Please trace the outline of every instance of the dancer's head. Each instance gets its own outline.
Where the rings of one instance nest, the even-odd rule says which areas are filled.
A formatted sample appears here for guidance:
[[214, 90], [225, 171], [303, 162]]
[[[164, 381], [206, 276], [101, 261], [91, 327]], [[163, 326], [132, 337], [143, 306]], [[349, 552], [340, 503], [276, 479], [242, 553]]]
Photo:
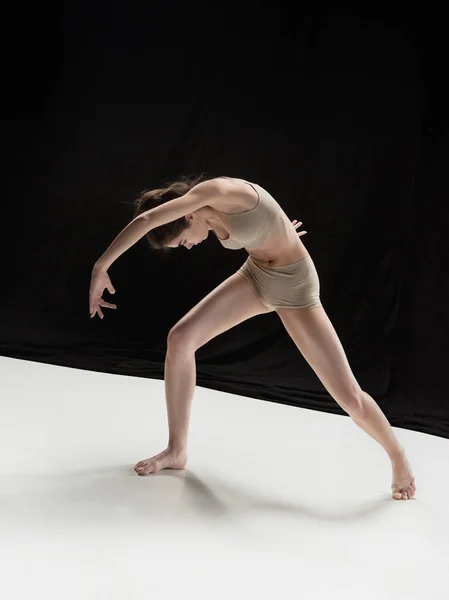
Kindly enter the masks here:
[[[184, 246], [190, 249], [194, 245], [201, 242], [207, 237], [209, 229], [203, 209], [199, 209], [180, 218], [155, 228], [148, 232], [145, 236], [153, 250], [167, 252], [179, 246]], [[181, 196], [185, 194], [197, 184], [209, 178], [203, 174], [198, 176], [183, 176], [162, 188], [144, 191], [134, 202], [135, 207], [134, 218], [143, 213], [168, 201]]]

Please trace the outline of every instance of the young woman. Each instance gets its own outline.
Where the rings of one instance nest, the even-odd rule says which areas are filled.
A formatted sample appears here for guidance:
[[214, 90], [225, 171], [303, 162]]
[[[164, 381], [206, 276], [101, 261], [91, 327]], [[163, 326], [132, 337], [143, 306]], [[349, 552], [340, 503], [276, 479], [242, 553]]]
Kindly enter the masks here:
[[230, 249], [246, 248], [249, 256], [240, 269], [215, 288], [173, 326], [168, 335], [165, 369], [165, 383], [169, 430], [168, 446], [163, 452], [136, 464], [135, 471], [140, 475], [146, 475], [165, 468], [184, 469], [187, 461], [187, 441], [191, 404], [196, 383], [195, 351], [213, 338], [253, 316], [275, 311], [298, 348], [330, 394], [358, 425], [384, 448], [392, 463], [392, 498], [407, 499], [414, 497], [416, 489], [412, 472], [404, 450], [385, 416], [371, 396], [361, 389], [351, 369], [339, 338], [320, 301], [319, 279], [313, 260], [301, 240], [296, 230], [300, 223], [291, 222], [277, 201], [262, 186], [239, 178], [219, 177], [205, 180], [200, 177], [195, 179], [183, 178], [166, 187], [144, 192], [136, 202], [135, 218], [124, 228], [94, 265], [91, 282], [89, 304], [91, 318], [98, 314], [103, 319], [102, 307], [117, 308], [102, 299], [104, 288], [115, 294], [107, 269], [121, 254], [145, 235], [152, 249], [164, 251], [181, 246], [188, 249], [203, 242], [212, 230], [224, 247]]

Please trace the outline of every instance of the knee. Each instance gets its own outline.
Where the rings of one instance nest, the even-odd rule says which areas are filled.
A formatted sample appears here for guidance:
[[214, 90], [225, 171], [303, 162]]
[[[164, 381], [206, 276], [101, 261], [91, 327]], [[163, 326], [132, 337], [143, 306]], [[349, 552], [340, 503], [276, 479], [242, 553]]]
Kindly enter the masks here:
[[168, 332], [167, 343], [167, 352], [173, 355], [178, 354], [184, 354], [189, 351], [195, 352], [196, 349], [193, 337], [187, 328], [182, 325], [176, 325]]
[[349, 390], [344, 396], [344, 399], [342, 398], [340, 403], [344, 410], [352, 417], [359, 419], [363, 417], [364, 411], [364, 392], [359, 388]]

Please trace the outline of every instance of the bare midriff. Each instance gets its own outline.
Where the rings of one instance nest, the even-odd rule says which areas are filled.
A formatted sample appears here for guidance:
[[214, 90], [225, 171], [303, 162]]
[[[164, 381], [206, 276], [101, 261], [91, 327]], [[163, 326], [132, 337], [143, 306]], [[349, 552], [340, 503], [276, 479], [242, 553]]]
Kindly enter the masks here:
[[262, 266], [269, 267], [279, 267], [295, 263], [310, 255], [291, 222], [286, 215], [281, 213], [278, 218], [281, 218], [282, 226], [278, 228], [276, 233], [269, 234], [261, 247], [247, 252], [254, 261]]

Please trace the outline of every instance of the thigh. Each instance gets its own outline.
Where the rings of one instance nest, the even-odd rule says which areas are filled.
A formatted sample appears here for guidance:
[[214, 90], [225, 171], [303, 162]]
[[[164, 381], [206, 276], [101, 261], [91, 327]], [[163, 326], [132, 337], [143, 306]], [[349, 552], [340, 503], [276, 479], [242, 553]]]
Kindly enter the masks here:
[[260, 301], [250, 284], [239, 273], [234, 273], [214, 289], [178, 321], [170, 331], [168, 338], [169, 346], [179, 345], [192, 347], [196, 350], [213, 338], [242, 322], [257, 315], [271, 312]]
[[348, 360], [339, 338], [324, 308], [320, 306], [309, 310], [292, 310], [284, 309], [277, 312], [287, 331], [302, 354], [329, 393], [345, 410], [352, 407], [360, 397], [361, 389], [352, 371]]

